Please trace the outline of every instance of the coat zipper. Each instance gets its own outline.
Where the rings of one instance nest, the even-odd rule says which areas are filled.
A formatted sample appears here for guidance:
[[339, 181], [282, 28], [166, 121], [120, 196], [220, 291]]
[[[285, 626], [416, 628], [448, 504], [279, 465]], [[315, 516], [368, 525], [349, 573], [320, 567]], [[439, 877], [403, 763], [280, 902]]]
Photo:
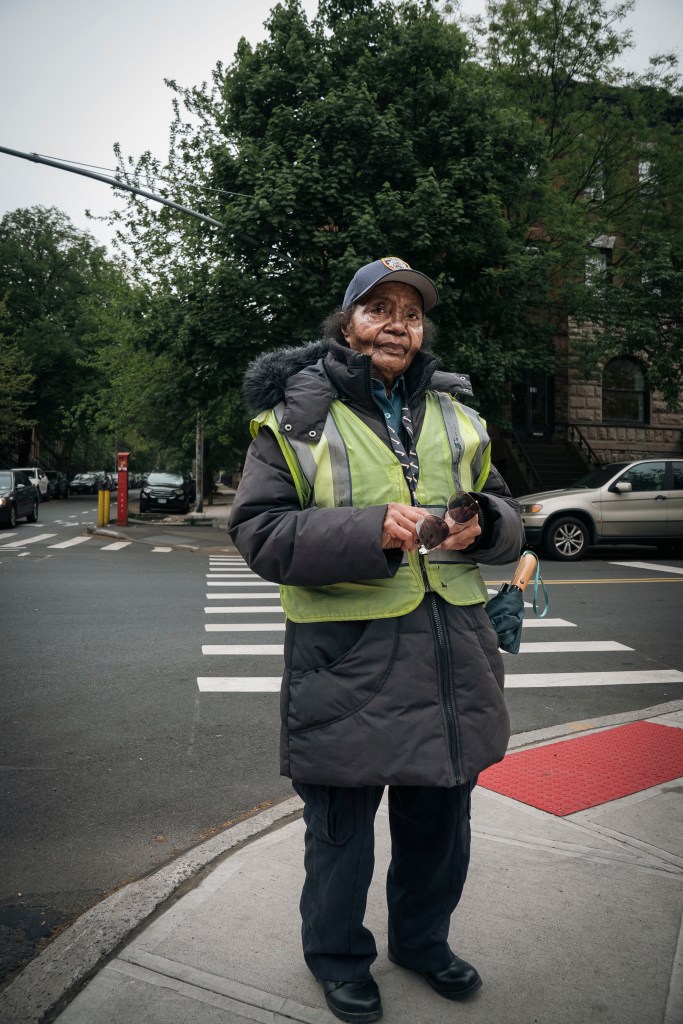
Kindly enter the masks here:
[[439, 690], [445, 713], [451, 760], [455, 776], [456, 786], [464, 783], [460, 763], [456, 702], [451, 683], [450, 659], [446, 633], [438, 604], [439, 598], [433, 590], [427, 576], [423, 556], [420, 556], [420, 564], [431, 623], [436, 640], [437, 656], [437, 671]]
[[[419, 556], [421, 572], [430, 616], [436, 641], [437, 653], [437, 669], [439, 689], [445, 713], [449, 743], [449, 749], [456, 785], [462, 785], [464, 781], [460, 765], [456, 704], [451, 684], [450, 661], [446, 635], [437, 601], [438, 597], [432, 588], [426, 573], [424, 556]], [[407, 399], [409, 406], [431, 378], [434, 368], [430, 366], [426, 369], [412, 394]], [[368, 360], [367, 371], [367, 383], [368, 393], [372, 398], [371, 375], [371, 364]], [[415, 495], [411, 493], [411, 504], [419, 505]]]

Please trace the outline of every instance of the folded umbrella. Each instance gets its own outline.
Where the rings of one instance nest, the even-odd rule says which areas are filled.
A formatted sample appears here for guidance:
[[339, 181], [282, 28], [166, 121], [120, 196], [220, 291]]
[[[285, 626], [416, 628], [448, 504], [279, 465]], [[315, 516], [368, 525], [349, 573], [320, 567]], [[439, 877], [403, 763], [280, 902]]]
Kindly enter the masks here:
[[499, 647], [506, 652], [514, 654], [519, 653], [524, 615], [524, 590], [531, 579], [535, 576], [533, 610], [537, 615], [536, 597], [539, 581], [542, 586], [545, 598], [545, 606], [540, 616], [544, 617], [548, 610], [548, 599], [546, 590], [539, 573], [538, 557], [532, 551], [525, 551], [520, 558], [510, 583], [503, 585], [498, 593], [490, 599], [486, 606], [486, 610], [499, 638]]

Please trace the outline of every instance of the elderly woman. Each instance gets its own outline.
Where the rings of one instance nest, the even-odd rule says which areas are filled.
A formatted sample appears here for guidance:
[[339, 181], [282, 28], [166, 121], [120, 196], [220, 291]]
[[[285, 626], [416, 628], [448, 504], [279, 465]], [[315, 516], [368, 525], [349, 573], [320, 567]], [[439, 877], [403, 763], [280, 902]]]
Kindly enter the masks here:
[[244, 392], [254, 412], [251, 444], [231, 516], [230, 534], [253, 571], [279, 584], [286, 618], [285, 665], [281, 698], [281, 769], [304, 801], [306, 877], [301, 898], [303, 951], [307, 965], [322, 985], [329, 1009], [343, 1021], [376, 1021], [382, 1016], [381, 998], [369, 969], [377, 954], [374, 938], [363, 922], [374, 862], [374, 816], [387, 785], [392, 852], [387, 881], [389, 959], [419, 974], [445, 999], [466, 999], [482, 985], [479, 973], [448, 947], [449, 920], [461, 896], [470, 857], [470, 793], [479, 772], [504, 757], [510, 725], [503, 697], [503, 665], [495, 634], [484, 609], [487, 596], [478, 565], [516, 561], [524, 538], [518, 507], [490, 461], [490, 443], [482, 419], [460, 399], [471, 394], [467, 377], [441, 371], [422, 343], [432, 330], [424, 315], [438, 300], [432, 281], [392, 256], [362, 267], [349, 284], [341, 308], [324, 323], [324, 341], [268, 353], [249, 367]]

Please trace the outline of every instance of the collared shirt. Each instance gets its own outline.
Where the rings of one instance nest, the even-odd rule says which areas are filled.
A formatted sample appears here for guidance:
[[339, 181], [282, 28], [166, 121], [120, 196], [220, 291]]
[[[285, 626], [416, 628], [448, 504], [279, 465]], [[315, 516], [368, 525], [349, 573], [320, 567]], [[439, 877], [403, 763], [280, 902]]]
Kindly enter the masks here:
[[380, 380], [373, 377], [371, 382], [373, 398], [385, 418], [391, 425], [400, 437], [402, 422], [402, 409], [405, 399], [405, 386], [403, 376], [398, 376], [391, 390], [391, 398], [387, 396], [385, 384]]

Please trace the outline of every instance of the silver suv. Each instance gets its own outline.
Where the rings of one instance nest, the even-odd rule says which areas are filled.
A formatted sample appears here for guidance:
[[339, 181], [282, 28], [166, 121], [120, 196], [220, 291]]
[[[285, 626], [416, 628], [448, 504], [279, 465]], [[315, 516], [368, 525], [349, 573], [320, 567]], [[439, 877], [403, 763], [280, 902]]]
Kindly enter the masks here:
[[590, 545], [636, 543], [657, 545], [671, 549], [683, 548], [683, 459], [648, 459], [632, 462], [613, 463], [591, 471], [567, 488], [518, 496], [527, 542], [532, 547], [542, 547], [551, 558], [569, 561], [584, 558]]

